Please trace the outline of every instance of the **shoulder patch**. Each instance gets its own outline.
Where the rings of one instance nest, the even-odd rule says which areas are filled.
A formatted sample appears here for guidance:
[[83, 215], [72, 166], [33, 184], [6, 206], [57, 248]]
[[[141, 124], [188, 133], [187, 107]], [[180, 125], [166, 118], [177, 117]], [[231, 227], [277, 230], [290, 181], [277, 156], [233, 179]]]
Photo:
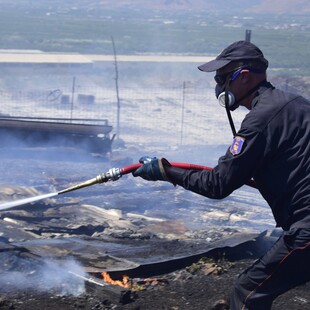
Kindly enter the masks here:
[[242, 151], [245, 140], [246, 139], [240, 136], [235, 136], [237, 137], [234, 137], [232, 144], [230, 147], [230, 151], [233, 156], [240, 154]]

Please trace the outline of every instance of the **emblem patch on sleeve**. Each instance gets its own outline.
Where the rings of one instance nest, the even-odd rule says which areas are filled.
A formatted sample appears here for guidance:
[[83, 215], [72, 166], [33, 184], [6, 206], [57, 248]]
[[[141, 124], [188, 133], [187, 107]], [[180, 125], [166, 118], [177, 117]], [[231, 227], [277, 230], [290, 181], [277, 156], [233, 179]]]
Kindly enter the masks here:
[[234, 137], [232, 144], [230, 148], [230, 150], [231, 154], [235, 156], [236, 155], [240, 154], [242, 151], [245, 140], [244, 138], [240, 136], [235, 136], [237, 137]]

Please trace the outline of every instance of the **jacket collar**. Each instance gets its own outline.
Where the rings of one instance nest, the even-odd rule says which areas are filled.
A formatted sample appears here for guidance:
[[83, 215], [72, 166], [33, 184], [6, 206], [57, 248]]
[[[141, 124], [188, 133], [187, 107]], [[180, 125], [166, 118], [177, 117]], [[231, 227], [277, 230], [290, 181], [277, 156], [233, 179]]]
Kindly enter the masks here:
[[252, 101], [252, 109], [256, 105], [259, 99], [260, 95], [264, 93], [267, 89], [274, 89], [275, 87], [269, 82], [265, 80], [260, 83], [258, 88], [256, 92]]

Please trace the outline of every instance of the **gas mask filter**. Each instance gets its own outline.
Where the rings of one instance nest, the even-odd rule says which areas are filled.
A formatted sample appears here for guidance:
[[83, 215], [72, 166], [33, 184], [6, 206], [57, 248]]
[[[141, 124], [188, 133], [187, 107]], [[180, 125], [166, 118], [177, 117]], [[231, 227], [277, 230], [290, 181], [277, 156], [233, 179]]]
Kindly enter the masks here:
[[[222, 87], [217, 84], [216, 83], [215, 92], [216, 98], [217, 98], [220, 105], [221, 106], [226, 108], [227, 107], [232, 111], [236, 109], [238, 106], [235, 97], [233, 93], [227, 90], [228, 87]], [[226, 106], [226, 96], [228, 101]]]

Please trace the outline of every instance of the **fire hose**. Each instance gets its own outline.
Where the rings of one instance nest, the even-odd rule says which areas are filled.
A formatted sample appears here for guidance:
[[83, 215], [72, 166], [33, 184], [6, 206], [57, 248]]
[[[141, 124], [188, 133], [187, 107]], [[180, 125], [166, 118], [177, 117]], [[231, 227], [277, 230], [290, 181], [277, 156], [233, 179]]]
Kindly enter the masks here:
[[[140, 163], [131, 165], [120, 168], [113, 168], [109, 169], [106, 173], [103, 173], [94, 178], [90, 179], [86, 181], [65, 189], [58, 192], [50, 193], [18, 200], [16, 200], [0, 204], [0, 210], [3, 210], [28, 203], [29, 203], [69, 192], [76, 190], [96, 184], [103, 183], [110, 181], [115, 181], [119, 179], [124, 175], [128, 174], [134, 171], [139, 168], [142, 164]], [[211, 167], [185, 163], [173, 162], [169, 164], [173, 165], [171, 166], [191, 170], [195, 170], [199, 171], [204, 170], [212, 170]], [[257, 188], [254, 180], [250, 180], [246, 182], [246, 186], [247, 185], [254, 188]]]
[[[96, 184], [103, 183], [110, 181], [115, 181], [119, 179], [124, 175], [131, 173], [143, 165], [140, 163], [136, 163], [138, 164], [134, 164], [120, 168], [113, 168], [109, 169], [106, 173], [102, 173], [94, 178], [65, 189], [58, 192], [58, 195], [69, 192], [86, 187]], [[193, 164], [177, 162], [171, 162], [170, 164], [174, 167], [181, 168], [189, 170], [199, 170], [197, 171], [206, 170], [212, 170], [211, 167]], [[254, 180], [251, 179], [246, 182], [246, 185], [251, 186], [249, 187], [257, 188]]]

